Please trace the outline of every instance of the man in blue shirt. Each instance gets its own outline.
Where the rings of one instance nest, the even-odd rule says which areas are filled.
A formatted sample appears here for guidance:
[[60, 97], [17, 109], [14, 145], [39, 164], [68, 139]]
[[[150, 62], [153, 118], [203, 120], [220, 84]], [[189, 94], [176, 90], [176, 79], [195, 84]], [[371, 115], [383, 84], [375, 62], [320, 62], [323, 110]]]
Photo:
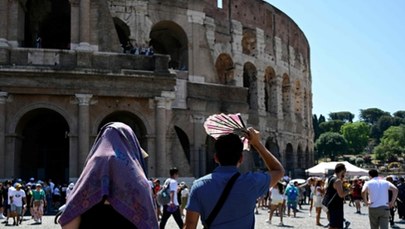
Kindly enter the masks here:
[[[236, 181], [229, 194], [229, 195], [217, 216], [213, 221], [210, 227], [215, 229], [226, 228], [226, 229], [233, 228], [254, 228], [255, 221], [254, 212], [257, 198], [263, 195], [283, 177], [284, 173], [284, 169], [281, 164], [264, 146], [260, 141], [260, 133], [252, 128], [248, 128], [246, 136], [250, 143], [260, 155], [269, 171], [267, 173], [257, 172], [249, 172], [241, 175]], [[207, 218], [216, 204], [229, 179], [237, 172], [239, 167], [243, 160], [243, 143], [237, 134], [227, 134], [219, 137], [215, 143], [215, 151], [214, 159], [219, 165], [212, 173], [200, 178], [194, 182], [190, 190], [189, 201], [186, 207], [187, 211], [185, 225], [186, 229], [196, 229], [200, 216], [204, 225]]]

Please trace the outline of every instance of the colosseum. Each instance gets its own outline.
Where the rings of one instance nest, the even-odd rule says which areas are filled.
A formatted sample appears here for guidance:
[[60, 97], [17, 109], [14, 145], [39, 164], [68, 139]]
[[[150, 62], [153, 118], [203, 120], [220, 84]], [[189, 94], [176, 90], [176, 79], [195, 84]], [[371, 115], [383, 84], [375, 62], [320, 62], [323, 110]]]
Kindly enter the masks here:
[[[28, 178], [32, 176], [41, 179], [51, 178], [57, 181], [75, 179], [80, 175], [85, 159], [101, 125], [111, 121], [120, 121], [129, 124], [137, 135], [142, 146], [149, 154], [147, 169], [149, 177], [166, 177], [170, 167], [177, 166], [184, 177], [199, 177], [213, 170], [213, 139], [205, 133], [203, 123], [208, 116], [217, 113], [240, 113], [246, 124], [259, 130], [267, 148], [279, 158], [290, 176], [305, 176], [304, 169], [314, 164], [314, 150], [312, 120], [312, 98], [309, 43], [303, 32], [291, 18], [272, 5], [260, 0], [36, 0], [0, 0], [0, 178]], [[244, 152], [245, 161], [241, 171], [265, 169], [256, 153]]]

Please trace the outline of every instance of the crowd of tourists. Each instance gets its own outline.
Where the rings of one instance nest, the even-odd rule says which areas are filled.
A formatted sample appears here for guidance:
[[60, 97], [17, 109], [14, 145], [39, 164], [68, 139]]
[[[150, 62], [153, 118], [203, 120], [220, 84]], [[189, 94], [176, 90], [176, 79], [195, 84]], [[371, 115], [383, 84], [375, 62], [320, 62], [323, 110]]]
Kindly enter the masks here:
[[[395, 179], [391, 176], [381, 177], [376, 169], [371, 169], [367, 180], [354, 177], [349, 179], [346, 175], [346, 169], [344, 163], [338, 163], [335, 168], [334, 175], [325, 178], [311, 177], [301, 182], [297, 179], [292, 180], [284, 175], [284, 168], [274, 155], [262, 144], [259, 131], [249, 127], [243, 134], [254, 149], [253, 153], [259, 154], [269, 172], [253, 172], [241, 173], [238, 168], [243, 162], [243, 151], [244, 145], [239, 135], [232, 133], [221, 135], [216, 139], [214, 159], [218, 166], [213, 172], [195, 180], [189, 190], [186, 184], [178, 181], [180, 170], [173, 166], [168, 172], [169, 178], [162, 183], [157, 179], [147, 179], [144, 159], [149, 156], [141, 147], [135, 134], [128, 125], [118, 122], [111, 122], [102, 127], [86, 159], [83, 170], [75, 184], [63, 185], [54, 184], [50, 179], [43, 181], [32, 178], [27, 182], [20, 179], [8, 180], [1, 184], [0, 218], [5, 218], [4, 223], [19, 226], [27, 212], [36, 224], [41, 224], [43, 215], [48, 213], [53, 214], [65, 201], [64, 209], [57, 221], [63, 229], [96, 228], [124, 228], [138, 229], [165, 228], [168, 219], [172, 216], [180, 229], [195, 229], [200, 222], [206, 228], [253, 228], [255, 224], [255, 214], [258, 208], [268, 208], [269, 217], [267, 223], [272, 224], [276, 222], [283, 227], [283, 217], [296, 217], [296, 213], [303, 210], [302, 205], [309, 204], [309, 218], [314, 212], [315, 216], [314, 227], [323, 226], [320, 222], [320, 214], [326, 214], [329, 228], [348, 228], [350, 224], [345, 218], [343, 205], [347, 204], [356, 208], [356, 214], [362, 214], [362, 208], [368, 207], [369, 223], [371, 229], [394, 227], [394, 220], [396, 213], [401, 220], [405, 220], [405, 187], [404, 178]], [[274, 219], [278, 215], [279, 220]]]
[[154, 56], [154, 50], [152, 46], [150, 44], [149, 46], [144, 44], [142, 45], [135, 44], [135, 46], [129, 41], [127, 41], [126, 45], [122, 47], [124, 53], [136, 55]]
[[[340, 199], [337, 190], [333, 191], [337, 176], [323, 177], [309, 177], [307, 180], [299, 179], [292, 180], [287, 177], [281, 180], [264, 195], [258, 199], [257, 204], [256, 213], [258, 213], [257, 208], [268, 209], [268, 216], [267, 223], [283, 226], [283, 217], [296, 217], [296, 212], [303, 211], [302, 205], [308, 205], [308, 217], [315, 216], [314, 225], [322, 227], [337, 228], [349, 228], [351, 223], [345, 219], [343, 211], [343, 203], [355, 209], [355, 214], [361, 214], [365, 207], [368, 211], [370, 228], [396, 228], [394, 220], [398, 219], [405, 222], [405, 184], [404, 177], [390, 176], [380, 176], [377, 170], [371, 169], [368, 176], [358, 177], [344, 177], [345, 170], [343, 166], [341, 172], [343, 177], [340, 177], [342, 196]], [[320, 220], [323, 214], [329, 222], [325, 226]], [[342, 204], [339, 206], [339, 198]]]
[[33, 177], [26, 181], [19, 178], [17, 179], [7, 180], [0, 182], [0, 219], [4, 219], [3, 223], [6, 225], [14, 225], [18, 226], [24, 220], [24, 216], [28, 216], [34, 220], [34, 224], [42, 224], [42, 216], [45, 214], [54, 214], [60, 206], [64, 204], [69, 193], [73, 188], [73, 183], [68, 185], [64, 184], [56, 184], [50, 179], [44, 181], [36, 179]]

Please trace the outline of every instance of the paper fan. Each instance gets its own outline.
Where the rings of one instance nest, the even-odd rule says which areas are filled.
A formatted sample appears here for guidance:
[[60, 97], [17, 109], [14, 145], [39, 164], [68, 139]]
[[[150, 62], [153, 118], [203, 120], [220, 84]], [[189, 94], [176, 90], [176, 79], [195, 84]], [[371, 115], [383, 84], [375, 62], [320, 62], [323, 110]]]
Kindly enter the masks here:
[[249, 147], [248, 142], [245, 136], [247, 129], [239, 113], [235, 114], [226, 114], [220, 113], [222, 114], [215, 114], [208, 117], [204, 123], [204, 126], [206, 133], [216, 139], [220, 136], [232, 133], [236, 134], [240, 136], [244, 144], [244, 149], [248, 151]]

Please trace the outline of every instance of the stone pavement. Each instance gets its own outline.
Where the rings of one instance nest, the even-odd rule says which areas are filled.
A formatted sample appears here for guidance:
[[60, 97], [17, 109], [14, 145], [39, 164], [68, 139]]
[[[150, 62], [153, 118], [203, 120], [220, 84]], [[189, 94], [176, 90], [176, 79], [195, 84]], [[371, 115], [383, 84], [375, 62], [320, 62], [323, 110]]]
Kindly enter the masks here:
[[[283, 221], [284, 221], [284, 226], [278, 226], [279, 220], [278, 216], [273, 218], [273, 224], [269, 224], [265, 222], [268, 217], [267, 209], [260, 209], [258, 214], [256, 216], [256, 221], [255, 228], [288, 228], [311, 229], [319, 229], [323, 228], [319, 226], [315, 226], [315, 220], [314, 211], [311, 217], [308, 214], [308, 205], [303, 205], [303, 210], [297, 213], [297, 218], [289, 217], [285, 217]], [[370, 228], [369, 225], [367, 209], [363, 207], [361, 215], [355, 213], [355, 208], [345, 205], [345, 218], [351, 222], [349, 228], [354, 229], [361, 229]], [[15, 226], [5, 226], [4, 224], [0, 224], [0, 228], [38, 229], [56, 229], [61, 227], [53, 223], [54, 216], [45, 216], [43, 220], [43, 224], [39, 225], [35, 225], [33, 221], [29, 219], [29, 216], [26, 216], [22, 224], [17, 227]], [[171, 216], [166, 226], [166, 229], [176, 229], [178, 228], [175, 222]], [[405, 221], [402, 222], [398, 220], [395, 220], [397, 228], [405, 229]], [[327, 225], [326, 214], [322, 212], [321, 223]], [[12, 223], [11, 218], [8, 222]], [[200, 224], [199, 229], [203, 227]]]

